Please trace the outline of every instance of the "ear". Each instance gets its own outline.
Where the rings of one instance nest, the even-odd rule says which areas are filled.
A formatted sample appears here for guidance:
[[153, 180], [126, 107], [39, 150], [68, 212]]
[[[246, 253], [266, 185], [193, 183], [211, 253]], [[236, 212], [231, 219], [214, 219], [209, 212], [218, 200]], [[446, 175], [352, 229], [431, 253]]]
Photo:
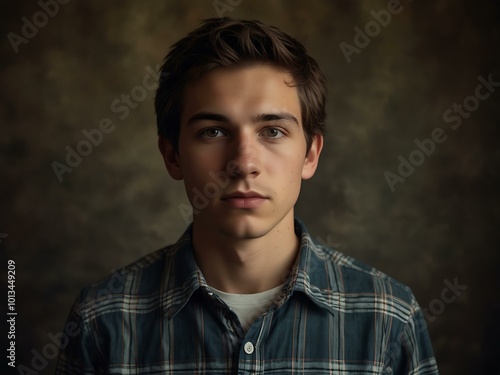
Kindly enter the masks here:
[[163, 157], [168, 172], [173, 179], [178, 180], [183, 180], [183, 175], [181, 167], [180, 158], [178, 153], [168, 139], [162, 136], [160, 136], [158, 140], [158, 146], [161, 153]]
[[317, 168], [318, 163], [319, 159], [323, 146], [323, 134], [316, 134], [313, 139], [309, 150], [304, 161], [302, 172], [302, 179], [310, 179], [314, 174]]

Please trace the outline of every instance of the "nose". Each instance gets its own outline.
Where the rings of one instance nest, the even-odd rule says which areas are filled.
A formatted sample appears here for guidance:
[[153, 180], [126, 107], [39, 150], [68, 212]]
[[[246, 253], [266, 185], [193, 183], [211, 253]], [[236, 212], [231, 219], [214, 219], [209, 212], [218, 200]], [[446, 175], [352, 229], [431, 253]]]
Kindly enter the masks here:
[[228, 165], [227, 171], [232, 178], [246, 178], [251, 176], [255, 177], [259, 175], [261, 171], [260, 167], [258, 151], [257, 136], [253, 134], [239, 134], [234, 140], [230, 159]]

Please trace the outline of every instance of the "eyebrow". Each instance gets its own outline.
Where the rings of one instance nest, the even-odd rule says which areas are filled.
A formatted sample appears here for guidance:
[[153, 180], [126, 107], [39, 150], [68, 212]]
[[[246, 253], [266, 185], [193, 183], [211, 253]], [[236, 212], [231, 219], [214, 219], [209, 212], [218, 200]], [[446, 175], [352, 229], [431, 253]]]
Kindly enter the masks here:
[[284, 120], [294, 122], [299, 127], [299, 123], [296, 117], [291, 114], [287, 112], [279, 112], [277, 113], [266, 113], [260, 114], [256, 116], [253, 122], [262, 122], [275, 121]]
[[[265, 113], [259, 114], [252, 119], [252, 123], [263, 122], [278, 121], [282, 120], [294, 122], [299, 127], [299, 123], [296, 117], [291, 114], [287, 112], [279, 112], [275, 113]], [[227, 117], [221, 114], [214, 113], [208, 112], [200, 112], [195, 114], [188, 119], [187, 126], [199, 121], [207, 120], [228, 123], [232, 122]]]

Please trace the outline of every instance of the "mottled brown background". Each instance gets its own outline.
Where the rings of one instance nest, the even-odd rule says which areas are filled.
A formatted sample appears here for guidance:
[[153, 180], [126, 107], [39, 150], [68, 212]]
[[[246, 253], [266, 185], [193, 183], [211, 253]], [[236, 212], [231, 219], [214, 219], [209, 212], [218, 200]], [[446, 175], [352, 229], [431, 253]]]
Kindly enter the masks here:
[[[296, 210], [315, 236], [340, 244], [340, 249], [410, 285], [423, 308], [439, 297], [447, 279], [469, 287], [432, 322], [428, 323], [441, 374], [499, 374], [494, 358], [500, 355], [498, 222], [499, 214], [498, 185], [500, 92], [495, 92], [455, 131], [442, 118], [444, 111], [474, 92], [479, 74], [500, 81], [499, 48], [499, 1], [402, 1], [403, 9], [348, 65], [338, 45], [343, 42], [353, 43], [355, 25], [362, 28], [371, 19], [370, 11], [386, 9], [387, 1], [244, 1], [226, 16], [253, 18], [281, 27], [305, 43], [329, 77], [328, 133], [319, 171], [313, 180], [306, 182]], [[72, 1], [67, 4], [16, 54], [6, 36], [10, 31], [20, 34], [23, 16], [30, 18], [40, 9], [34, 0], [3, 3], [1, 14], [1, 136], [0, 233], [9, 234], [0, 244], [3, 270], [9, 257], [17, 262], [17, 362], [30, 365], [32, 348], [40, 351], [50, 341], [46, 335], [60, 331], [77, 292], [87, 284], [176, 239], [187, 225], [178, 211], [179, 202], [187, 203], [182, 184], [169, 179], [156, 148], [153, 92], [121, 121], [110, 109], [111, 102], [141, 83], [148, 65], [155, 68], [171, 45], [204, 18], [217, 15], [212, 1]], [[395, 192], [391, 192], [382, 174], [387, 170], [396, 171], [399, 153], [406, 157], [415, 147], [414, 138], [427, 138], [436, 126], [445, 129], [448, 139], [403, 183], [397, 184]], [[81, 130], [95, 128], [103, 117], [112, 119], [117, 128], [59, 184], [51, 167], [53, 161], [64, 162], [66, 145], [74, 146], [84, 138]], [[44, 373], [51, 373], [56, 359], [51, 359]]]

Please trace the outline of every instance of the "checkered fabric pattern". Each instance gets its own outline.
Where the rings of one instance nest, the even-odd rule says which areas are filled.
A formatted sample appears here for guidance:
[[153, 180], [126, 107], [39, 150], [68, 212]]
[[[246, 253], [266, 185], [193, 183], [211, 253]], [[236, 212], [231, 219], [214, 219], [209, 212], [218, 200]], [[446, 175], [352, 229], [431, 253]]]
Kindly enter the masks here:
[[314, 242], [301, 221], [295, 218], [295, 232], [302, 241], [297, 261], [290, 274], [283, 276], [285, 283], [281, 293], [267, 311], [254, 321], [245, 334], [237, 317], [221, 299], [211, 291], [195, 262], [191, 240], [192, 225], [176, 243], [154, 252], [103, 280], [84, 289], [77, 298], [68, 319], [74, 334], [61, 349], [55, 374], [343, 374], [438, 374], [437, 368], [423, 315], [410, 289], [384, 274], [336, 250]]

